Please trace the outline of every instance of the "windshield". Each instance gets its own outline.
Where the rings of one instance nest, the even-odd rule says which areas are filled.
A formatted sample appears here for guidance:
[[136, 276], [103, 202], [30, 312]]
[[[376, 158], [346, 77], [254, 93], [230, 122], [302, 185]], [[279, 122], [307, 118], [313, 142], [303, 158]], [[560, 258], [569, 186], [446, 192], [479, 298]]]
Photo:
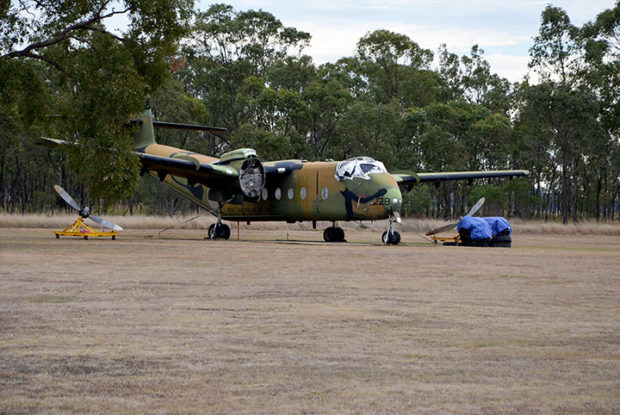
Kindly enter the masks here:
[[338, 181], [346, 180], [350, 180], [354, 178], [360, 178], [366, 180], [370, 180], [369, 174], [382, 173], [388, 173], [383, 163], [368, 157], [358, 157], [360, 158], [351, 159], [339, 162], [336, 168], [335, 176]]

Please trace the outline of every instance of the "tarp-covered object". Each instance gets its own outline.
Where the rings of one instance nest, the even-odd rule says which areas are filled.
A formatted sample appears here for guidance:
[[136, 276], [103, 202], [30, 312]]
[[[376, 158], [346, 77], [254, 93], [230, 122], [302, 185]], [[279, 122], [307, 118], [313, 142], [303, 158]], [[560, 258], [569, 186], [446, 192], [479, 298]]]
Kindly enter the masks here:
[[457, 225], [457, 231], [462, 234], [461, 229], [469, 231], [469, 238], [474, 241], [487, 240], [491, 239], [493, 235], [490, 225], [486, 221], [481, 218], [473, 217], [466, 214]]
[[491, 228], [492, 233], [494, 237], [498, 235], [511, 235], [511, 227], [509, 223], [505, 218], [501, 217], [482, 217], [483, 220], [488, 223]]

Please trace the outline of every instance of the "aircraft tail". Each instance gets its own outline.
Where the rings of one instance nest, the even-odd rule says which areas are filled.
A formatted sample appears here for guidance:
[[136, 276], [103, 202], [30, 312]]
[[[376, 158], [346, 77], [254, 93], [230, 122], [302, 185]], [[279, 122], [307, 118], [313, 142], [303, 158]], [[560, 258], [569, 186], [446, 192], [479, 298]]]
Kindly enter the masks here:
[[147, 146], [156, 143], [155, 138], [153, 125], [152, 112], [150, 106], [147, 104], [145, 111], [140, 114], [139, 118], [131, 121], [133, 123], [139, 124], [139, 129], [134, 137], [134, 150], [138, 150], [142, 149]]
[[141, 152], [147, 145], [156, 144], [154, 132], [154, 128], [158, 128], [195, 131], [206, 131], [216, 135], [226, 131], [226, 128], [209, 126], [176, 123], [160, 121], [153, 121], [152, 112], [148, 101], [144, 112], [140, 114], [139, 118], [131, 120], [131, 124], [139, 124], [139, 129], [135, 135], [134, 150]]

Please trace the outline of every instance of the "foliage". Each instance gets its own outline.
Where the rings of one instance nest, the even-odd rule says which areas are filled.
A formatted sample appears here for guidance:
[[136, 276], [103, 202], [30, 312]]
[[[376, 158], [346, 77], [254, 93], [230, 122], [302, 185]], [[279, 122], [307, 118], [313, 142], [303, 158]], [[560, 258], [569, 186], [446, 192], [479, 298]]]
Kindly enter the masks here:
[[[404, 213], [446, 217], [462, 215], [481, 195], [487, 197], [487, 210], [501, 214], [578, 221], [585, 217], [617, 220], [620, 189], [620, 99], [620, 4], [602, 13], [581, 27], [574, 26], [563, 9], [548, 5], [541, 14], [541, 27], [530, 48], [531, 68], [539, 73], [541, 82], [532, 86], [527, 79], [514, 85], [492, 72], [482, 48], [474, 44], [467, 55], [457, 56], [443, 44], [435, 54], [407, 36], [380, 28], [362, 36], [353, 55], [318, 66], [305, 53], [311, 34], [284, 25], [274, 15], [262, 10], [239, 11], [226, 4], [212, 4], [206, 11], [194, 13], [192, 0], [143, 1], [82, 0], [73, 2], [39, 1], [14, 1], [0, 7], [0, 184], [1, 207], [6, 210], [49, 209], [56, 199], [45, 196], [53, 183], [60, 182], [84, 203], [94, 200], [109, 204], [119, 201], [126, 210], [173, 214], [198, 208], [151, 180], [137, 180], [139, 168], [131, 153], [131, 131], [126, 125], [131, 116], [141, 110], [148, 96], [158, 120], [227, 127], [225, 134], [178, 131], [157, 131], [157, 142], [216, 156], [238, 147], [254, 147], [263, 159], [301, 158], [315, 161], [366, 155], [382, 160], [390, 170], [430, 171], [520, 168], [530, 170], [530, 176], [521, 180], [444, 183], [435, 187], [419, 186], [404, 193]], [[69, 139], [82, 144], [66, 153], [51, 153], [34, 145], [40, 135]], [[130, 23], [123, 31], [109, 29], [105, 21], [122, 13]], [[438, 66], [431, 66], [436, 54]]]
[[[119, 1], [101, 0], [68, 2], [46, 1], [12, 1], [0, 16], [0, 65], [4, 68], [0, 80], [3, 102], [9, 101], [11, 96], [20, 96], [16, 100], [19, 106], [11, 105], [7, 112], [14, 112], [17, 120], [26, 121], [13, 130], [19, 135], [27, 134], [36, 118], [43, 133], [60, 134], [81, 144], [70, 151], [69, 163], [85, 182], [93, 196], [107, 204], [126, 198], [136, 185], [138, 164], [131, 154], [130, 132], [125, 126], [129, 117], [143, 106], [146, 93], [155, 91], [169, 75], [167, 59], [175, 50], [177, 41], [184, 32], [185, 23], [190, 15], [193, 5], [192, 0], [170, 0], [163, 2], [136, 0]], [[120, 15], [125, 15], [129, 23], [125, 31], [112, 31], [106, 27], [105, 20]], [[45, 121], [51, 114], [63, 116], [64, 122]]]

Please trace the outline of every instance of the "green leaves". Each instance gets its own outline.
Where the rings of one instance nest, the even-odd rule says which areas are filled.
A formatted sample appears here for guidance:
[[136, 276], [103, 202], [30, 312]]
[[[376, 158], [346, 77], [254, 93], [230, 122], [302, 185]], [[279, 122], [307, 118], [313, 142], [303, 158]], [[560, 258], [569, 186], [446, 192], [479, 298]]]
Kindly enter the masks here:
[[[3, 98], [15, 96], [12, 112], [24, 121], [42, 117], [50, 113], [63, 114], [53, 122], [44, 123], [50, 135], [58, 134], [65, 138], [78, 141], [81, 145], [71, 150], [69, 161], [87, 185], [92, 198], [104, 201], [105, 205], [124, 199], [131, 194], [137, 180], [138, 164], [131, 153], [130, 132], [126, 125], [131, 115], [139, 111], [143, 106], [148, 92], [156, 91], [170, 74], [168, 58], [176, 49], [176, 43], [186, 29], [193, 5], [191, 0], [170, 0], [159, 2], [132, 0], [111, 3], [106, 0], [83, 0], [70, 2], [42, 1], [22, 1], [9, 8], [2, 5], [0, 17], [0, 32], [12, 34], [0, 44], [0, 65], [9, 71], [2, 71]], [[111, 31], [105, 24], [108, 18], [125, 14], [131, 22], [126, 31]]]

